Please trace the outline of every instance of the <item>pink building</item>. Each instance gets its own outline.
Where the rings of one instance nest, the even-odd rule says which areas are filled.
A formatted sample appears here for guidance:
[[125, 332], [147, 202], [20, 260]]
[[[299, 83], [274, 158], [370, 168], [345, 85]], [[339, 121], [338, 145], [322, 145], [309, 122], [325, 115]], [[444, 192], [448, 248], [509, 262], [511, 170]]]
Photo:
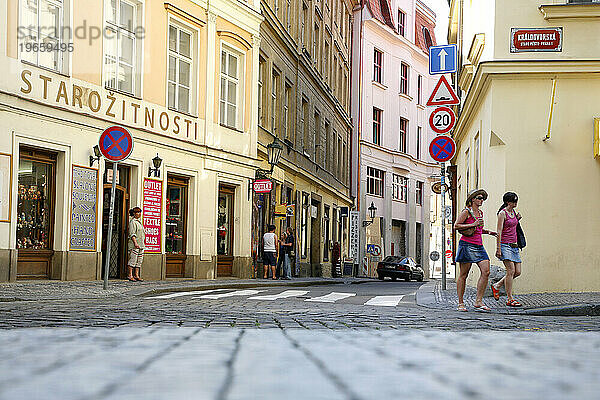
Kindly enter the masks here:
[[[364, 0], [363, 5], [354, 9], [352, 76], [352, 117], [354, 122], [353, 143], [353, 170], [361, 172], [353, 175], [352, 190], [360, 206], [360, 221], [368, 220], [365, 210], [373, 203], [377, 208], [376, 219], [361, 236], [361, 260], [365, 254], [366, 244], [380, 244], [383, 250], [382, 256], [394, 255], [411, 256], [428, 272], [429, 263], [430, 205], [430, 176], [438, 171], [428, 152], [429, 141], [435, 136], [428, 124], [429, 111], [425, 105], [435, 82], [428, 72], [428, 48], [435, 44], [435, 13], [419, 0]], [[374, 268], [367, 272], [374, 276]]]

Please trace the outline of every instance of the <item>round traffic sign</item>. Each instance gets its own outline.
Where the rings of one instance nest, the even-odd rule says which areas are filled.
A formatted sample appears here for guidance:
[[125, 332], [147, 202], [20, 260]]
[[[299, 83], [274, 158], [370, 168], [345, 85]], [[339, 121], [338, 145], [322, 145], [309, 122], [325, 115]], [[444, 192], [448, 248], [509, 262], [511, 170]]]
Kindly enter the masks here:
[[452, 109], [445, 107], [437, 107], [431, 114], [429, 119], [429, 123], [432, 130], [439, 134], [443, 134], [448, 132], [454, 127], [456, 120], [456, 116]]
[[102, 154], [108, 159], [115, 162], [121, 161], [127, 159], [130, 155], [133, 149], [133, 140], [129, 132], [125, 128], [118, 126], [112, 126], [105, 130], [100, 137], [99, 142], [99, 147]]
[[436, 261], [439, 260], [440, 256], [440, 253], [437, 251], [432, 251], [430, 254], [430, 258], [432, 261]]
[[454, 156], [456, 149], [456, 145], [454, 141], [450, 136], [441, 135], [434, 138], [431, 142], [429, 147], [429, 151], [432, 158], [436, 161], [440, 162], [444, 162], [450, 160]]

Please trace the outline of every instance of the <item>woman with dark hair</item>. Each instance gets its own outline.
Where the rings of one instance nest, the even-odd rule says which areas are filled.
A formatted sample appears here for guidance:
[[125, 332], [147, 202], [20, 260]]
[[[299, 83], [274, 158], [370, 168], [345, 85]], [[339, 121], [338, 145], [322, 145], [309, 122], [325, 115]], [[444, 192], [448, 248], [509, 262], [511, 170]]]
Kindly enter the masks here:
[[458, 245], [456, 256], [456, 260], [459, 264], [459, 275], [456, 281], [458, 298], [459, 302], [458, 307], [458, 311], [467, 311], [463, 298], [465, 290], [467, 277], [473, 262], [477, 264], [480, 270], [480, 276], [477, 285], [477, 292], [474, 306], [476, 310], [489, 312], [491, 309], [483, 303], [483, 296], [488, 283], [490, 271], [490, 261], [483, 245], [482, 235], [487, 234], [495, 236], [496, 232], [490, 231], [483, 229], [484, 223], [483, 216], [483, 212], [480, 208], [488, 196], [487, 192], [481, 188], [470, 192], [466, 201], [466, 208], [460, 213], [455, 222], [454, 229], [458, 230], [462, 235]]
[[496, 256], [504, 263], [506, 270], [505, 276], [495, 284], [491, 285], [492, 294], [496, 300], [499, 300], [499, 288], [504, 284], [507, 294], [507, 301], [506, 305], [510, 307], [520, 307], [522, 304], [513, 298], [512, 293], [513, 280], [521, 274], [521, 261], [517, 239], [517, 228], [521, 215], [515, 210], [518, 200], [517, 194], [513, 192], [506, 192], [503, 197], [503, 203], [498, 210], [497, 229], [498, 230]]
[[128, 248], [129, 258], [127, 266], [128, 268], [128, 281], [143, 281], [140, 276], [140, 271], [143, 260], [145, 245], [145, 233], [141, 218], [142, 214], [142, 209], [139, 207], [135, 207], [129, 210], [130, 220], [128, 228]]

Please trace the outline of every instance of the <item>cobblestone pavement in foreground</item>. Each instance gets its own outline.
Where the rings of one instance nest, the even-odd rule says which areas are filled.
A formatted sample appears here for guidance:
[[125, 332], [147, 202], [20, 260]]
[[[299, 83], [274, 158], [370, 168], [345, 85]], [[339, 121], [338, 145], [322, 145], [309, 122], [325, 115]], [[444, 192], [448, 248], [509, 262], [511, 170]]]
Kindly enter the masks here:
[[600, 375], [597, 365], [600, 354], [600, 332], [494, 332], [479, 330], [455, 332], [410, 329], [388, 330], [222, 329], [147, 327], [149, 328], [22, 329], [0, 330], [0, 399], [82, 399], [210, 399], [223, 400], [246, 399], [366, 399], [596, 399], [600, 390]]

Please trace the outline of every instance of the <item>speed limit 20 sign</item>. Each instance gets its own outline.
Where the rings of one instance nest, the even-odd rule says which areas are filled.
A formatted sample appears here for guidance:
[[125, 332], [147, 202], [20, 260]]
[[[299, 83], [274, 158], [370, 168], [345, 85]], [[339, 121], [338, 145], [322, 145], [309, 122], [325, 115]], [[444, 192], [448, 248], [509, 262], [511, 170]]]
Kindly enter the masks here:
[[450, 131], [454, 127], [456, 120], [456, 116], [452, 109], [445, 107], [437, 107], [431, 114], [429, 120], [429, 124], [433, 131], [439, 134], [444, 134]]

